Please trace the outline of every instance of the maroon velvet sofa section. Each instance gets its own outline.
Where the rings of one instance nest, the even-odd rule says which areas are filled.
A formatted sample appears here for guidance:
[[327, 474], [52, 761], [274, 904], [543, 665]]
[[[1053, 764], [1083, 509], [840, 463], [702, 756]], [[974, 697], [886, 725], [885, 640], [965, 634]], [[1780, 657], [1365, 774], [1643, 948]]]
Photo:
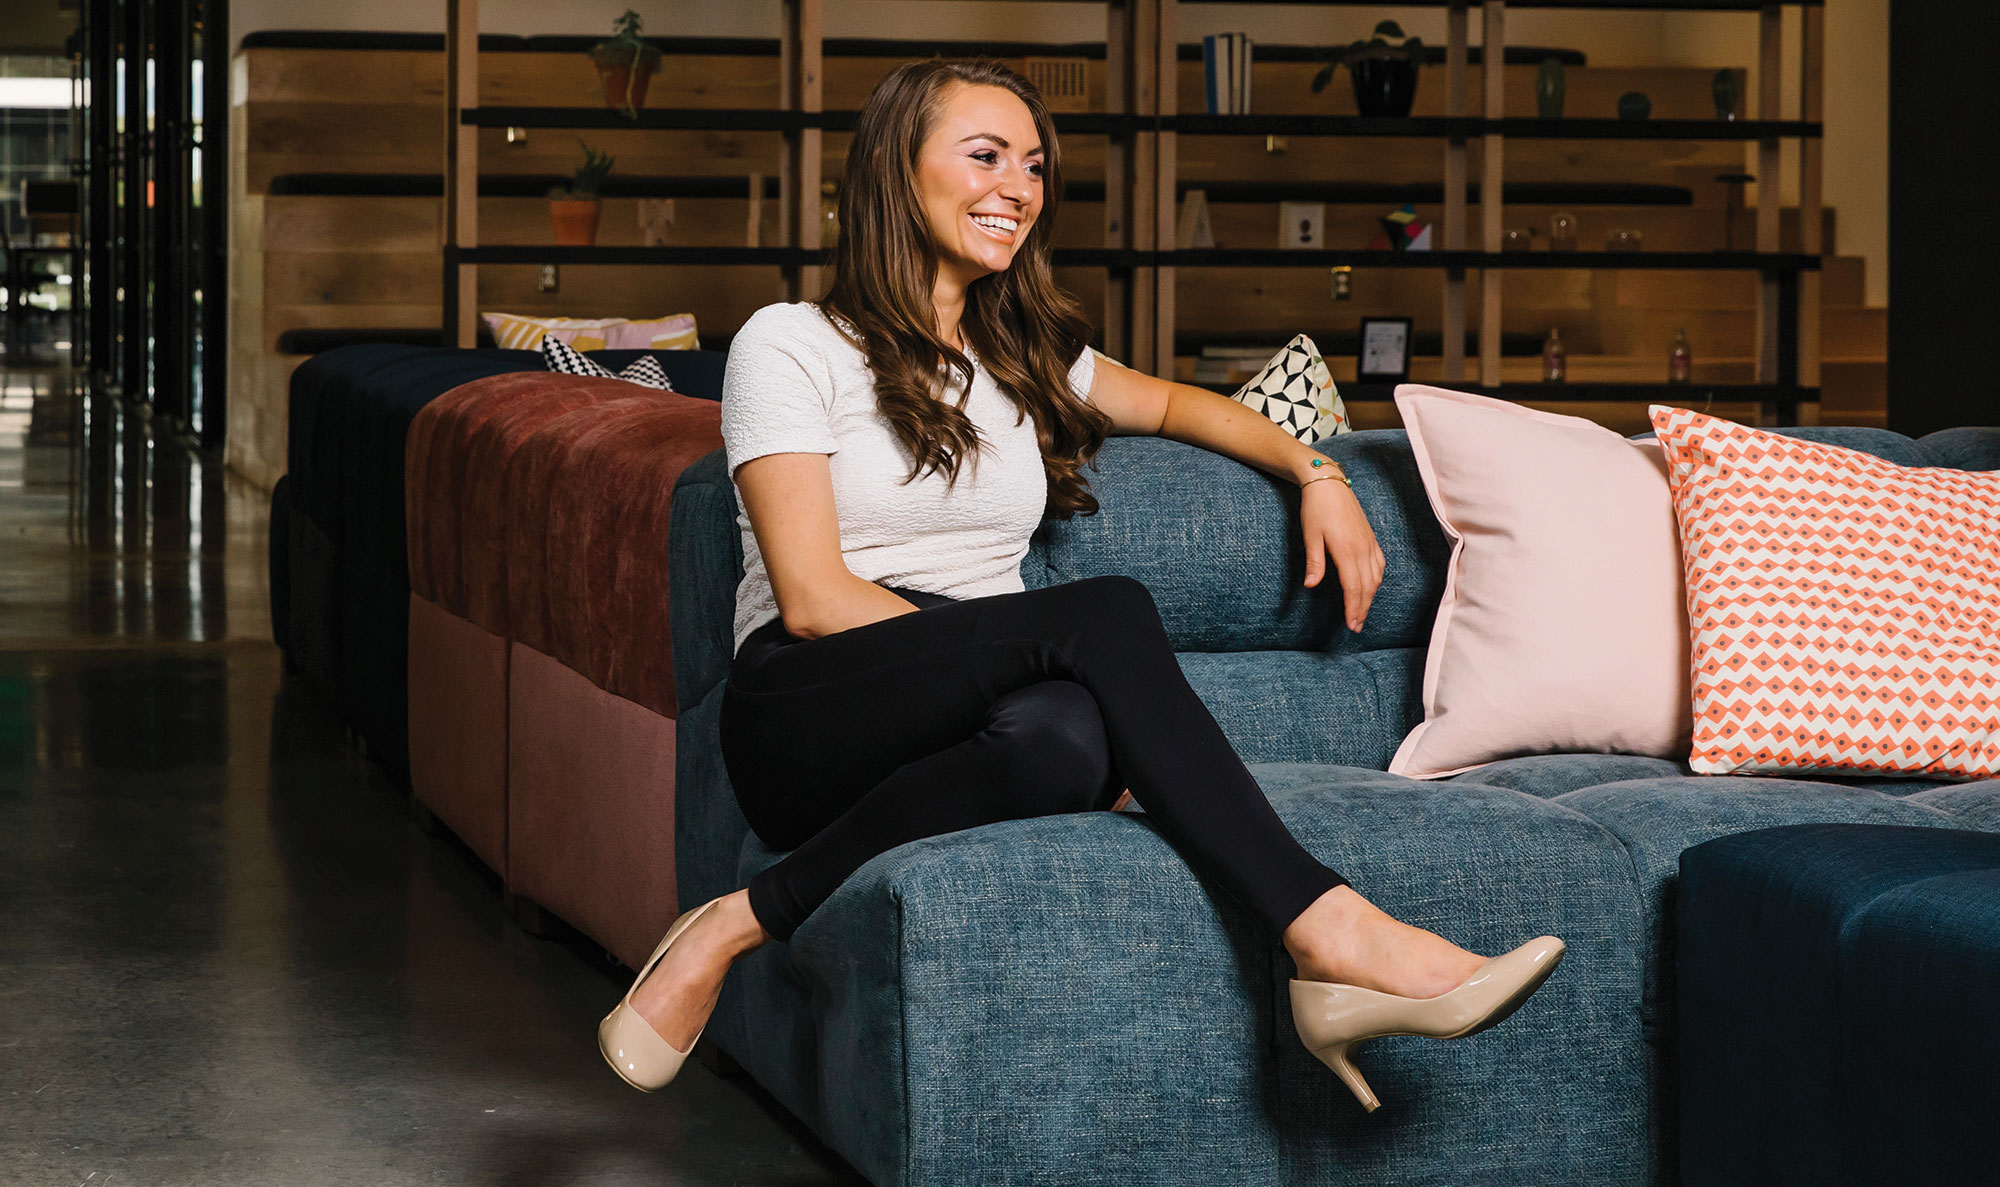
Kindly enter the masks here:
[[666, 539], [672, 489], [682, 469], [721, 445], [716, 402], [643, 389], [623, 381], [525, 372], [471, 382], [432, 401], [412, 423], [406, 460], [410, 601], [409, 715], [412, 792], [500, 876], [520, 910], [545, 909], [586, 933], [628, 964], [640, 964], [677, 911], [673, 839], [675, 693], [669, 630]]

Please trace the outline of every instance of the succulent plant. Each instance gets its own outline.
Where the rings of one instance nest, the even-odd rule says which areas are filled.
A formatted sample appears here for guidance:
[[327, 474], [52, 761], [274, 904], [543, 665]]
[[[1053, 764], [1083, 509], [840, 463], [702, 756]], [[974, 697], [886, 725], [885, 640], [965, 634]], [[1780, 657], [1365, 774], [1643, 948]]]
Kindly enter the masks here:
[[593, 46], [589, 52], [594, 61], [604, 65], [636, 65], [643, 60], [657, 64], [662, 52], [641, 37], [642, 19], [635, 11], [627, 10], [614, 21], [614, 33], [612, 37]]
[[566, 200], [594, 200], [600, 197], [602, 185], [615, 163], [615, 157], [598, 152], [579, 139], [584, 151], [584, 161], [568, 184], [553, 188], [548, 195], [552, 198]]
[[618, 109], [628, 118], [636, 118], [635, 95], [640, 77], [657, 68], [662, 57], [660, 49], [641, 38], [642, 19], [634, 10], [626, 10], [614, 23], [613, 37], [594, 45], [588, 53], [602, 72], [622, 68], [627, 70], [623, 105]]

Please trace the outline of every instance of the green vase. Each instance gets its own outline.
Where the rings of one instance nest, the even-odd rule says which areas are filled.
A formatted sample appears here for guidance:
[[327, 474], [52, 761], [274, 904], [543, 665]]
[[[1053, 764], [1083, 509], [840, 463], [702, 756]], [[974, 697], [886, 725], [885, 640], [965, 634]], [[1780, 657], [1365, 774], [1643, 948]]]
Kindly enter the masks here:
[[1617, 110], [1619, 118], [1627, 120], [1644, 120], [1649, 118], [1652, 106], [1649, 98], [1642, 92], [1633, 91], [1622, 95], [1617, 102]]
[[1549, 57], [1541, 61], [1537, 74], [1536, 91], [1538, 114], [1544, 120], [1553, 120], [1562, 118], [1566, 92], [1565, 67], [1559, 58]]

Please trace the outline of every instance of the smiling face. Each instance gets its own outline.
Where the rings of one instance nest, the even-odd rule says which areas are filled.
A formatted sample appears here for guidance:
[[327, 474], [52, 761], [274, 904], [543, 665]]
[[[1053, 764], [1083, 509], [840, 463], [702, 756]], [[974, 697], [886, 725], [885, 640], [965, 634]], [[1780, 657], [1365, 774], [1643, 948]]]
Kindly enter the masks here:
[[917, 169], [917, 195], [928, 218], [939, 261], [939, 281], [963, 287], [987, 275], [1006, 270], [1044, 207], [1044, 149], [1029, 107], [1012, 92], [997, 86], [955, 85], [946, 92], [936, 122], [921, 149]]

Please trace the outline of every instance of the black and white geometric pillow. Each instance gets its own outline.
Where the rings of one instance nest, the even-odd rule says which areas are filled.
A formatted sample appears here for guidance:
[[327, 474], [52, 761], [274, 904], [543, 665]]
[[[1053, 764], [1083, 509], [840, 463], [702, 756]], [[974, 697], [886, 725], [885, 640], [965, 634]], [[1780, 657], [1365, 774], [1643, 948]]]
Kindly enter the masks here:
[[657, 359], [651, 355], [644, 355], [618, 373], [613, 373], [561, 341], [551, 334], [543, 337], [541, 349], [547, 370], [553, 372], [619, 379], [655, 390], [673, 391], [671, 383]]
[[1277, 353], [1257, 376], [1236, 392], [1232, 398], [1260, 412], [1305, 443], [1311, 444], [1331, 436], [1352, 431], [1345, 408], [1326, 365], [1310, 337], [1300, 334]]

